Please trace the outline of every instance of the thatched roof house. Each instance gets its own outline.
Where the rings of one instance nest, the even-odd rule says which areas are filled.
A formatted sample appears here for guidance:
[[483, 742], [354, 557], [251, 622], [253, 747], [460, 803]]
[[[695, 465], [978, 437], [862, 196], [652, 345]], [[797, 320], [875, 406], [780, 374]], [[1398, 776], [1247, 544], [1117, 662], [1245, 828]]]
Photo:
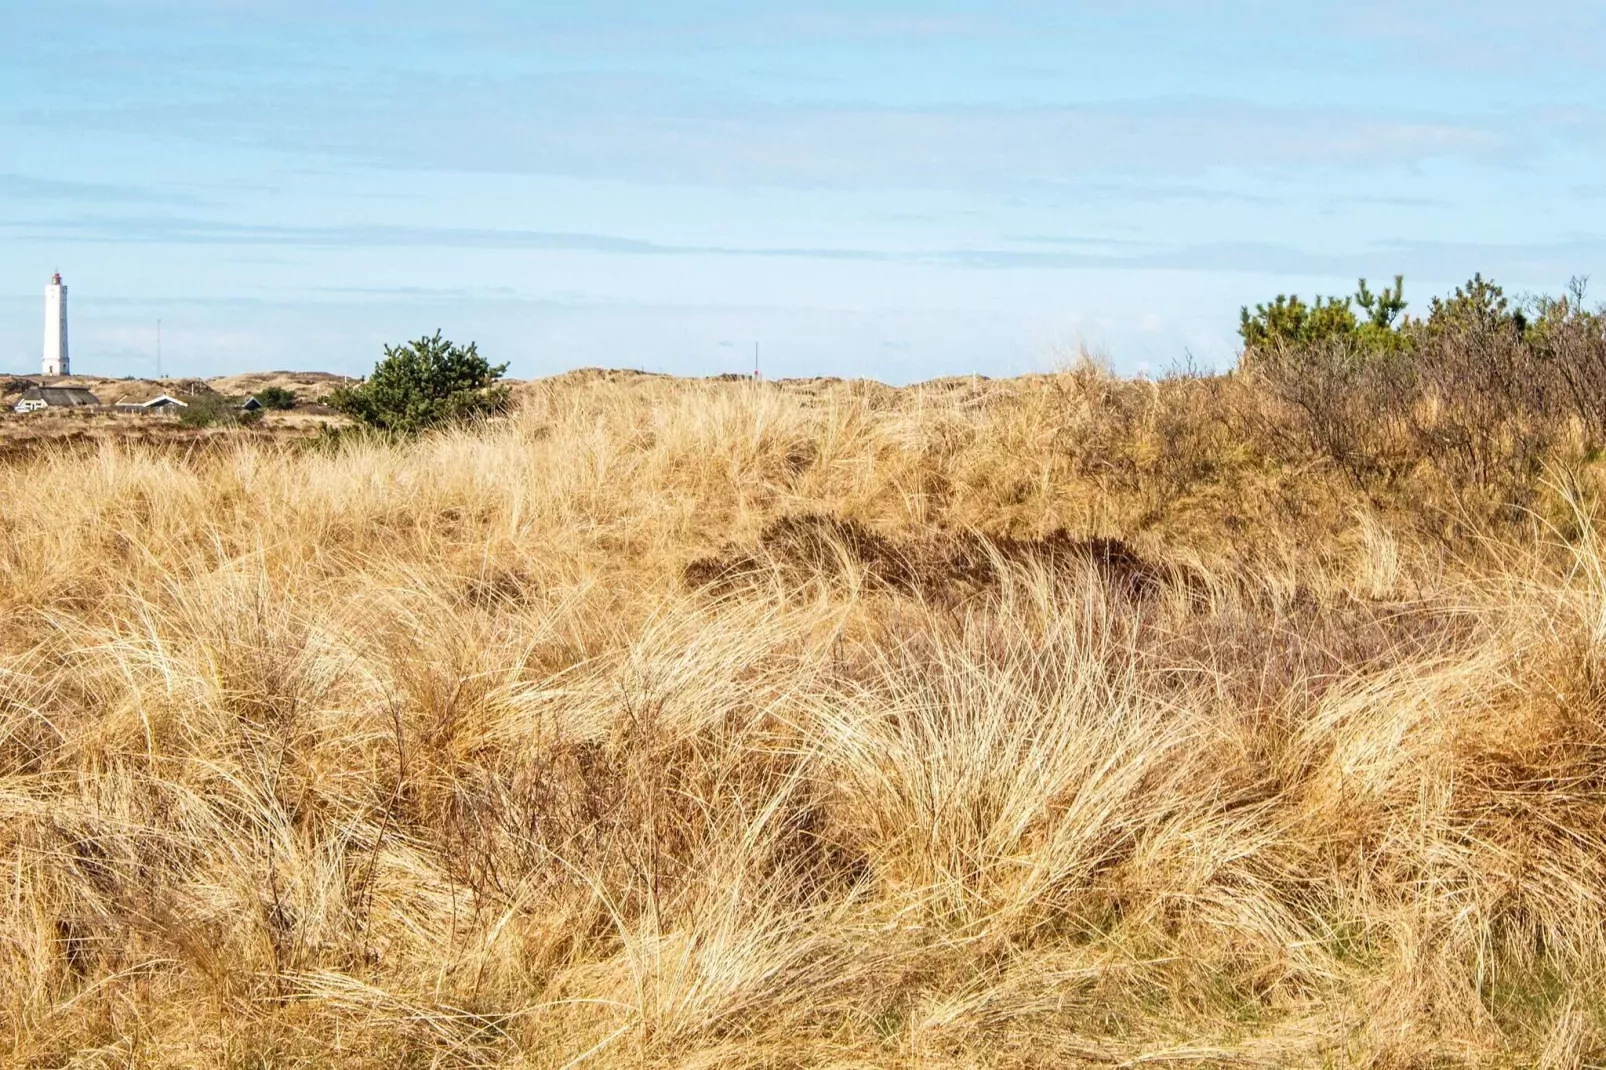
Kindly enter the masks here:
[[23, 392], [13, 409], [19, 413], [26, 413], [49, 408], [71, 408], [98, 407], [101, 403], [97, 397], [87, 389], [75, 387], [32, 387]]

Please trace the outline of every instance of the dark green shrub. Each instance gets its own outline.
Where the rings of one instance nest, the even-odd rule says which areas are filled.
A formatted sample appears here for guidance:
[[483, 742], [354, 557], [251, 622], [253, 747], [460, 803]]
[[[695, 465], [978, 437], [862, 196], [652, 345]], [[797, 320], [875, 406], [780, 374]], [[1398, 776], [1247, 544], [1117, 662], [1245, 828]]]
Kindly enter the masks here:
[[216, 426], [248, 426], [260, 421], [261, 412], [250, 412], [240, 409], [244, 398], [231, 398], [216, 394], [202, 394], [189, 397], [185, 408], [179, 410], [178, 421], [181, 426], [192, 428], [202, 428]]
[[193, 428], [203, 428], [227, 421], [228, 404], [225, 398], [218, 395], [200, 395], [187, 398], [186, 407], [179, 411], [178, 420], [181, 426]]
[[1375, 295], [1370, 291], [1365, 278], [1359, 279], [1355, 302], [1368, 316], [1361, 329], [1369, 327], [1378, 332], [1393, 330], [1408, 304], [1403, 297], [1403, 275], [1396, 275], [1394, 288], [1385, 287]]
[[[1310, 306], [1297, 296], [1279, 295], [1270, 303], [1257, 305], [1253, 314], [1246, 306], [1241, 309], [1240, 328], [1246, 364], [1276, 356], [1285, 356], [1304, 347], [1322, 346], [1334, 341], [1351, 344], [1363, 351], [1392, 351], [1401, 347], [1401, 329], [1409, 323], [1401, 318], [1406, 305], [1403, 295], [1403, 276], [1396, 276], [1394, 286], [1371, 292], [1365, 278], [1358, 280], [1357, 293], [1347, 298], [1317, 296]], [[1365, 315], [1364, 320], [1355, 314], [1358, 307]]]
[[1253, 316], [1247, 307], [1241, 309], [1240, 334], [1243, 340], [1246, 354], [1263, 352], [1281, 346], [1315, 344], [1330, 338], [1352, 335], [1358, 325], [1349, 299], [1316, 297], [1314, 305], [1307, 305], [1300, 297], [1279, 294], [1271, 303], [1257, 305]]
[[1521, 310], [1511, 306], [1502, 289], [1491, 280], [1485, 280], [1479, 272], [1465, 285], [1456, 289], [1453, 296], [1447, 299], [1433, 298], [1430, 307], [1430, 314], [1424, 326], [1429, 334], [1454, 331], [1483, 333], [1506, 332], [1520, 336], [1526, 332], [1527, 319]]
[[253, 395], [264, 408], [270, 410], [289, 410], [295, 408], [297, 404], [297, 398], [295, 394], [286, 388], [278, 386], [268, 386], [258, 391]]
[[368, 378], [356, 386], [336, 388], [328, 397], [328, 404], [368, 427], [388, 432], [411, 433], [506, 412], [511, 399], [507, 387], [496, 382], [504, 373], [507, 365], [492, 366], [478, 354], [475, 343], [462, 348], [443, 339], [439, 331], [432, 335], [396, 347], [386, 346], [385, 355]]

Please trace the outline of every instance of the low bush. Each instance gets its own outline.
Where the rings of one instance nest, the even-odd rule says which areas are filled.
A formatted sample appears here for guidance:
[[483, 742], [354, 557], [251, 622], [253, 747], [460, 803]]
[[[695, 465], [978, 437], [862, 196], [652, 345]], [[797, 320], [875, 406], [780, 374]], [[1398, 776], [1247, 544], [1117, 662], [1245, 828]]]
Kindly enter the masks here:
[[[1247, 357], [1285, 351], [1291, 347], [1322, 345], [1340, 341], [1366, 349], [1392, 349], [1398, 345], [1403, 312], [1407, 306], [1403, 294], [1403, 276], [1396, 276], [1394, 285], [1373, 293], [1364, 278], [1359, 280], [1356, 294], [1350, 297], [1316, 297], [1310, 306], [1297, 296], [1279, 295], [1269, 304], [1257, 305], [1254, 313], [1242, 307], [1240, 329]], [[1358, 307], [1365, 317], [1355, 314]]]
[[241, 408], [242, 399], [215, 394], [191, 395], [183, 409], [179, 411], [178, 421], [182, 427], [201, 428], [216, 426], [248, 426], [260, 420], [261, 411], [246, 411]]
[[[1423, 464], [1439, 470], [1449, 485], [1510, 504], [1525, 504], [1559, 447], [1577, 438], [1586, 452], [1606, 445], [1606, 318], [1584, 307], [1582, 280], [1574, 283], [1567, 297], [1513, 302], [1498, 285], [1478, 275], [1445, 299], [1434, 298], [1425, 319], [1405, 317], [1402, 281], [1373, 295], [1363, 279], [1354, 299], [1318, 299], [1313, 306], [1285, 296], [1241, 314], [1242, 371], [1285, 408], [1280, 428], [1363, 484], [1390, 483]], [[1364, 321], [1353, 314], [1356, 306], [1369, 315]]]
[[295, 394], [286, 388], [278, 386], [268, 386], [258, 391], [253, 395], [264, 409], [281, 411], [295, 408], [298, 400]]
[[499, 414], [507, 410], [511, 398], [507, 387], [498, 383], [507, 365], [492, 366], [478, 354], [475, 343], [460, 348], [437, 333], [396, 347], [386, 346], [384, 356], [367, 379], [355, 386], [335, 388], [327, 400], [332, 407], [374, 430], [407, 434]]

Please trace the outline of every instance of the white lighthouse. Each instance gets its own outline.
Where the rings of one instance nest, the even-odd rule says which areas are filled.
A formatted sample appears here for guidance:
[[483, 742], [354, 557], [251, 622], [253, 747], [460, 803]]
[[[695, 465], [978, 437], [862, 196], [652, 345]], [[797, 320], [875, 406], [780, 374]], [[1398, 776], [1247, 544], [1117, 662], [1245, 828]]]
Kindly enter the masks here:
[[42, 372], [46, 376], [63, 376], [70, 375], [68, 340], [67, 306], [68, 288], [63, 284], [60, 273], [56, 273], [45, 291], [45, 325]]

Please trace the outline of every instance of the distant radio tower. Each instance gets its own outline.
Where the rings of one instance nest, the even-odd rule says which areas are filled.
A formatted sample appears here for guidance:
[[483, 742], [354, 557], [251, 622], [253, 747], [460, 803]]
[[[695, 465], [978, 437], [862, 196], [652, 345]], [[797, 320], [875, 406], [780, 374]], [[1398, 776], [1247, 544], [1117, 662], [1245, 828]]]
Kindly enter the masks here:
[[60, 273], [55, 273], [45, 292], [45, 325], [42, 374], [46, 376], [66, 376], [71, 374], [68, 344], [67, 302], [68, 288], [63, 284]]
[[759, 361], [759, 351], [760, 343], [755, 341], [755, 349], [754, 364], [753, 379], [757, 381], [761, 380], [761, 375]]
[[159, 318], [157, 322], [156, 341], [156, 369], [158, 381], [162, 378], [162, 367], [161, 363], [162, 355], [161, 332], [162, 321]]

